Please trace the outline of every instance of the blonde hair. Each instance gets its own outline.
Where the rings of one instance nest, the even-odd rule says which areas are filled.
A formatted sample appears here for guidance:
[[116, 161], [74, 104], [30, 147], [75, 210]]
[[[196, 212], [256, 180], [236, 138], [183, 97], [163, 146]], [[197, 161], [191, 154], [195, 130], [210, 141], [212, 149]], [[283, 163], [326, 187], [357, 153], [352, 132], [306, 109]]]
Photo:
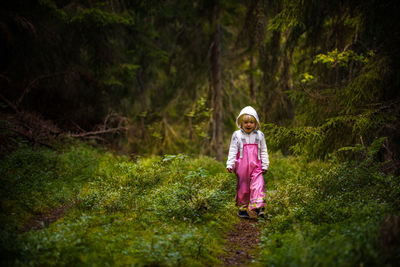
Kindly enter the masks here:
[[239, 124], [241, 128], [242, 128], [242, 127], [244, 120], [249, 120], [254, 121], [255, 125], [255, 129], [259, 128], [258, 127], [258, 123], [255, 117], [251, 115], [247, 114], [242, 114], [244, 115], [240, 116], [239, 120]]

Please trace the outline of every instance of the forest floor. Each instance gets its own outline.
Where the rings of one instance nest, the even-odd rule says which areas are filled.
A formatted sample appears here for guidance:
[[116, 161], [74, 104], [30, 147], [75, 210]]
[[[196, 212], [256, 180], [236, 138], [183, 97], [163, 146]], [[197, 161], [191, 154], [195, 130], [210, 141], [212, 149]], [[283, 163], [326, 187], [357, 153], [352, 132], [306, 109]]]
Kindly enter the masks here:
[[260, 236], [260, 226], [259, 222], [255, 219], [241, 219], [232, 229], [226, 236], [226, 241], [225, 254], [221, 255], [220, 258], [221, 262], [226, 266], [248, 266], [252, 264], [252, 260], [256, 257], [258, 249], [258, 245]]
[[[1, 237], [0, 254], [7, 255], [0, 260], [0, 266], [118, 265], [175, 266], [281, 266], [296, 265], [355, 266], [362, 265], [385, 266], [397, 266], [399, 261], [399, 214], [398, 203], [400, 189], [398, 176], [384, 174], [379, 171], [380, 165], [370, 166], [370, 161], [341, 164], [330, 162], [309, 162], [299, 157], [286, 157], [280, 154], [272, 155], [274, 166], [269, 173], [266, 182], [268, 205], [265, 211], [269, 216], [265, 219], [242, 219], [236, 217], [233, 199], [236, 187], [235, 178], [226, 172], [223, 165], [209, 157], [193, 157], [178, 155], [143, 158], [134, 162], [130, 158], [120, 157], [84, 144], [77, 143], [61, 148], [61, 152], [42, 147], [36, 148], [24, 145], [0, 160], [0, 195], [4, 212], [0, 214]], [[171, 217], [171, 212], [180, 216]]]
[[[260, 225], [257, 219], [252, 218], [248, 219], [241, 219], [228, 233], [226, 237], [226, 245], [224, 249], [225, 253], [219, 257], [224, 266], [247, 266], [251, 265], [257, 254], [260, 235]], [[39, 214], [33, 218], [30, 222], [25, 225], [24, 231], [37, 230], [47, 227], [52, 223], [56, 222], [59, 219], [72, 207], [72, 203], [58, 208], [47, 213]]]

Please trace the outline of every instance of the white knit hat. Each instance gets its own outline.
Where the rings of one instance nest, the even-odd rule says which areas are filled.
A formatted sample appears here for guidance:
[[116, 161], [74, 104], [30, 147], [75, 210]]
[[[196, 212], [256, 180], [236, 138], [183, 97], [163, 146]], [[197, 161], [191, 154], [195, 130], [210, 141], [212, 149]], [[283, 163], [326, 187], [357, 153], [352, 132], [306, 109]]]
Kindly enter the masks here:
[[256, 120], [257, 121], [256, 130], [258, 130], [260, 126], [259, 118], [257, 113], [255, 109], [254, 108], [250, 106], [246, 106], [246, 107], [242, 109], [236, 120], [236, 124], [240, 129], [240, 120], [239, 120], [241, 116], [246, 114], [249, 115], [253, 116]]

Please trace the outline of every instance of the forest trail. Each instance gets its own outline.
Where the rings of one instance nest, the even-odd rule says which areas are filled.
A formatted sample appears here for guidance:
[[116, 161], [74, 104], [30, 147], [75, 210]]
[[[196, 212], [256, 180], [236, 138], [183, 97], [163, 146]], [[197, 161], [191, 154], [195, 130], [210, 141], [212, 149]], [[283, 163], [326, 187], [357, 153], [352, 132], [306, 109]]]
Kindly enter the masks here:
[[34, 217], [24, 225], [23, 230], [24, 232], [32, 230], [39, 230], [50, 225], [50, 224], [55, 222], [59, 219], [69, 210], [73, 207], [73, 202], [54, 209], [48, 212], [41, 213]]
[[225, 266], [248, 266], [252, 264], [252, 260], [256, 257], [258, 249], [258, 245], [260, 236], [260, 224], [254, 219], [242, 219], [227, 233], [226, 240], [225, 253], [219, 257], [221, 261]]

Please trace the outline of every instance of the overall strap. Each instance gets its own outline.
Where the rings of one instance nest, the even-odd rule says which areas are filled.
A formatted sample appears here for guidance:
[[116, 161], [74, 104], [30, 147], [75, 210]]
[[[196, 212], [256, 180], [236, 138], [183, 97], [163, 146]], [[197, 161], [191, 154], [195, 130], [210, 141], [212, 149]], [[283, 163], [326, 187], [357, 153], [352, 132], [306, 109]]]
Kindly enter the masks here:
[[257, 143], [258, 147], [258, 159], [261, 160], [261, 137], [262, 139], [261, 134], [261, 132], [259, 131], [257, 131], [257, 135], [256, 138], [255, 143]]
[[243, 144], [247, 143], [246, 142], [246, 141], [245, 137], [242, 135], [241, 131], [238, 131], [239, 145], [240, 154], [239, 155], [240, 158], [243, 158]]
[[256, 134], [258, 134], [256, 136], [255, 143], [259, 144], [260, 138], [259, 137], [259, 133], [258, 130]]

